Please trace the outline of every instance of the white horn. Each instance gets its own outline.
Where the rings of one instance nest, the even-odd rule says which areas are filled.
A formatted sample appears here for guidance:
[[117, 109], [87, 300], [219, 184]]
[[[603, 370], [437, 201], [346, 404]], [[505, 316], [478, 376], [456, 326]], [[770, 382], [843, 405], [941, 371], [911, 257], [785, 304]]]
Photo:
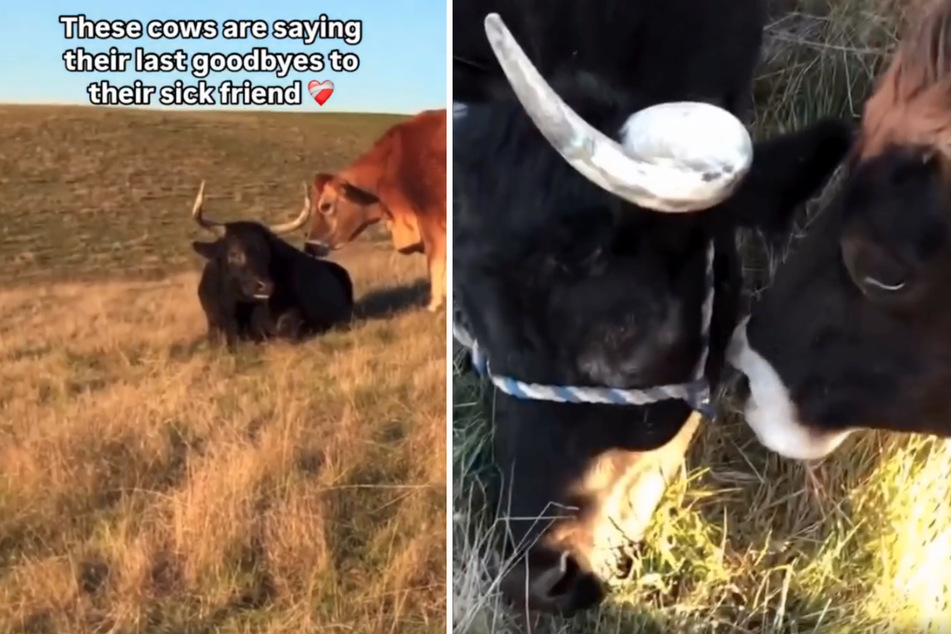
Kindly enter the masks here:
[[688, 212], [710, 208], [723, 201], [733, 193], [748, 171], [752, 161], [752, 141], [743, 124], [726, 110], [706, 103], [682, 102], [660, 104], [640, 111], [630, 117], [620, 132], [624, 140], [623, 145], [605, 135], [586, 122], [561, 99], [533, 66], [498, 14], [492, 12], [484, 20], [488, 40], [516, 96], [537, 127], [553, 147], [582, 175], [604, 189], [639, 206], [663, 212]]
[[305, 225], [310, 217], [311, 211], [310, 189], [305, 181], [303, 185], [304, 195], [303, 205], [299, 214], [295, 219], [288, 222], [269, 226], [270, 230], [276, 235], [280, 235], [293, 232], [299, 229]]
[[204, 216], [204, 191], [205, 181], [203, 180], [200, 185], [199, 191], [193, 204], [192, 215], [193, 220], [201, 227], [220, 236], [224, 234], [224, 223], [213, 221]]

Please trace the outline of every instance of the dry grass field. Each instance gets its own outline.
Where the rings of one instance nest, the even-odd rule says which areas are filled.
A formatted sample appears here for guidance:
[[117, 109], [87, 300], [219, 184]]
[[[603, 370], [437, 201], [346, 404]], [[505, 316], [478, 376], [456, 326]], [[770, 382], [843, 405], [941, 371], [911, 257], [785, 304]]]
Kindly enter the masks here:
[[[934, 439], [874, 433], [858, 434], [822, 463], [806, 465], [776, 457], [758, 445], [732, 399], [728, 385], [720, 395], [721, 420], [703, 427], [687, 458], [687, 476], [668, 491], [632, 570], [599, 611], [569, 620], [546, 618], [525, 622], [501, 603], [497, 586], [500, 563], [490, 546], [503, 527], [477, 503], [484, 483], [497, 477], [490, 465], [491, 399], [485, 386], [458, 372], [454, 378], [453, 497], [454, 501], [453, 604], [454, 631], [475, 634], [498, 634], [525, 631], [565, 634], [706, 633], [819, 634], [951, 632], [951, 443]], [[769, 26], [764, 59], [756, 85], [757, 118], [753, 127], [761, 137], [800, 127], [826, 113], [857, 117], [881, 63], [894, 47], [901, 10], [913, 3], [896, 0], [778, 0], [784, 7]], [[751, 293], [767, 282], [784, 254], [766, 251], [750, 240], [747, 274]], [[816, 200], [802, 220], [804, 226], [823, 202]]]
[[203, 340], [205, 321], [195, 294], [200, 263], [189, 242], [201, 235], [188, 216], [200, 179], [207, 179], [207, 213], [214, 218], [285, 219], [299, 210], [301, 179], [354, 158], [398, 118], [374, 115], [177, 113], [79, 108], [0, 106], [0, 444], [0, 633], [445, 632], [446, 558], [445, 317], [426, 313], [427, 287], [424, 258], [396, 255], [379, 233], [338, 253], [355, 280], [359, 315], [352, 325], [303, 344], [242, 345], [233, 356]]

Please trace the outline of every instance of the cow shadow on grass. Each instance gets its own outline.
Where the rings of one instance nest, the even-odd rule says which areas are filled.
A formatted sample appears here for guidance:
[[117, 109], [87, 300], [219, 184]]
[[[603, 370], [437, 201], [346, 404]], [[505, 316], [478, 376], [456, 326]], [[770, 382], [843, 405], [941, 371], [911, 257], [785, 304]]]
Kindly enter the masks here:
[[429, 282], [421, 279], [408, 284], [373, 290], [359, 298], [354, 304], [353, 315], [355, 320], [372, 320], [389, 318], [406, 311], [425, 307], [429, 300]]

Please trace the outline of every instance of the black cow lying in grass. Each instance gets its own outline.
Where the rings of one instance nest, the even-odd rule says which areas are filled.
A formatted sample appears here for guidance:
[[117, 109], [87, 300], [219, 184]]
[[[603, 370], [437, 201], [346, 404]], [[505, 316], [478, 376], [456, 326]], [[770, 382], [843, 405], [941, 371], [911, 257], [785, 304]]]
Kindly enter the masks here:
[[219, 236], [214, 242], [193, 241], [193, 249], [207, 260], [198, 288], [199, 299], [207, 317], [209, 339], [220, 342], [222, 337], [231, 348], [240, 339], [263, 341], [271, 338], [296, 339], [322, 332], [351, 318], [353, 306], [353, 287], [349, 273], [338, 264], [306, 255], [278, 237], [303, 227], [309, 219], [311, 205], [306, 189], [303, 209], [296, 220], [269, 227], [253, 221], [215, 222], [203, 216], [204, 186], [203, 181], [191, 212], [198, 225]]

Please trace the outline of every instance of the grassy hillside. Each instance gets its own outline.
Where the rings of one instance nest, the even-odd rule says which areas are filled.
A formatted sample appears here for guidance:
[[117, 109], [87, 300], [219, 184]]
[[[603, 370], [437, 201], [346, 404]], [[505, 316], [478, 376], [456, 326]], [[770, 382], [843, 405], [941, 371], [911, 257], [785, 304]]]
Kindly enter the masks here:
[[[540, 618], [531, 631], [561, 634], [695, 632], [779, 634], [881, 632], [951, 632], [951, 479], [951, 443], [934, 439], [874, 433], [857, 434], [820, 464], [804, 465], [773, 455], [758, 445], [727, 389], [720, 396], [721, 420], [703, 427], [687, 459], [687, 477], [670, 489], [655, 516], [640, 557], [601, 610], [569, 620]], [[757, 136], [764, 137], [801, 127], [826, 114], [858, 118], [877, 73], [895, 45], [902, 9], [918, 3], [887, 0], [777, 0], [777, 12], [768, 27], [764, 56], [755, 87]], [[494, 475], [488, 464], [492, 411], [481, 398], [485, 389], [469, 374], [454, 376], [454, 503], [453, 614], [455, 631], [476, 634], [521, 632], [529, 625], [501, 603], [497, 586], [500, 563], [487, 545], [503, 528], [478, 505], [482, 481]], [[768, 280], [784, 253], [766, 252], [747, 242], [750, 293]], [[803, 226], [821, 206], [818, 200], [805, 212]]]
[[187, 244], [197, 233], [189, 214], [200, 180], [206, 180], [207, 212], [213, 218], [287, 219], [300, 209], [302, 182], [318, 171], [332, 170], [357, 157], [390, 126], [405, 118], [397, 115], [365, 115], [289, 113], [194, 113], [76, 107], [0, 106], [0, 257], [11, 264], [0, 269], [0, 281], [26, 282], [136, 275], [157, 278], [171, 272], [196, 267]]
[[397, 255], [384, 241], [368, 239], [337, 254], [354, 278], [360, 313], [353, 326], [300, 345], [244, 345], [232, 356], [203, 341], [205, 322], [195, 294], [200, 263], [188, 244], [201, 234], [188, 217], [199, 180], [206, 179], [210, 217], [285, 219], [300, 209], [301, 180], [319, 169], [335, 169], [356, 156], [398, 118], [366, 115], [173, 113], [75, 108], [1, 106], [0, 111], [0, 345], [0, 632], [60, 633], [111, 632], [445, 632], [445, 317], [426, 313], [427, 285], [423, 257]]

